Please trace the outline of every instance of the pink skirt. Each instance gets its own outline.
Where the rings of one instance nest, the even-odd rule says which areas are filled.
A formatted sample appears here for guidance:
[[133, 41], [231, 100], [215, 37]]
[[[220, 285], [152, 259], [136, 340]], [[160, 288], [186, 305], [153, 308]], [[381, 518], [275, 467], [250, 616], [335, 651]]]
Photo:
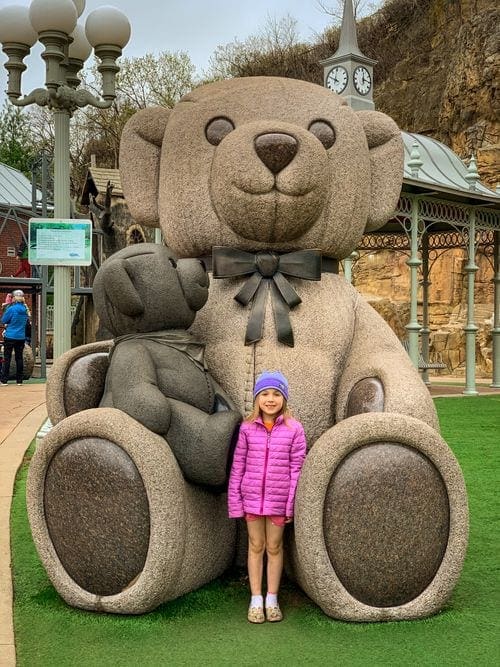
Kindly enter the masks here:
[[[286, 516], [277, 516], [273, 515], [268, 517], [273, 525], [281, 527], [285, 526]], [[247, 513], [245, 513], [245, 521], [249, 522], [257, 520], [261, 518], [267, 518], [263, 516]]]

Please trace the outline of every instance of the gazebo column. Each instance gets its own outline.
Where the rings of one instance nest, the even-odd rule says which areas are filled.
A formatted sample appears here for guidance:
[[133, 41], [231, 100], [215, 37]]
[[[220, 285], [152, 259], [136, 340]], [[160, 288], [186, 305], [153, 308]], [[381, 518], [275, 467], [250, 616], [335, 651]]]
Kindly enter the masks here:
[[345, 280], [352, 285], [352, 268], [354, 263], [359, 257], [359, 252], [355, 249], [348, 257], [344, 258], [343, 263], [343, 271]]
[[350, 254], [348, 257], [344, 258], [343, 263], [343, 267], [344, 277], [347, 282], [351, 284], [352, 284], [352, 259]]
[[465, 333], [466, 341], [466, 382], [463, 395], [478, 395], [475, 379], [476, 365], [476, 336], [478, 328], [474, 321], [474, 290], [475, 274], [478, 268], [475, 262], [475, 252], [476, 248], [475, 237], [475, 211], [473, 208], [470, 213], [469, 224], [468, 249], [468, 262], [464, 268], [467, 278], [467, 322], [463, 329]]
[[492, 356], [493, 374], [491, 387], [500, 388], [500, 231], [494, 231], [494, 275], [493, 279], [494, 287], [494, 309], [492, 335]]
[[416, 197], [412, 199], [410, 241], [410, 257], [406, 263], [410, 269], [410, 321], [405, 327], [408, 333], [409, 349], [409, 355], [415, 367], [418, 369], [419, 351], [419, 343], [418, 339], [421, 328], [417, 319], [418, 293], [418, 269], [421, 263], [418, 254], [418, 217], [419, 201]]
[[[422, 319], [421, 340], [421, 346], [422, 356], [425, 361], [429, 363], [429, 340], [430, 336], [429, 321], [429, 311], [428, 306], [430, 281], [429, 280], [429, 239], [426, 231], [422, 236]], [[428, 373], [428, 369], [423, 369], [422, 374], [423, 381], [428, 385], [430, 384]]]

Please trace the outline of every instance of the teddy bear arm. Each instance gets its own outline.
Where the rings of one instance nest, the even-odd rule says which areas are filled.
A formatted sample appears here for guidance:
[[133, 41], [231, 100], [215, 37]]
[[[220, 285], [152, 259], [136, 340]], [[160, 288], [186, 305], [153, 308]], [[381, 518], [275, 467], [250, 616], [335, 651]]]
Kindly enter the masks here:
[[402, 345], [394, 333], [381, 317], [364, 300], [359, 299], [357, 304], [353, 338], [350, 350], [346, 360], [337, 393], [336, 408], [336, 421], [340, 421], [354, 414], [365, 412], [391, 412], [409, 415], [420, 419], [435, 429], [439, 428], [436, 412], [428, 390], [422, 381]]
[[51, 424], [56, 424], [71, 415], [86, 409], [96, 407], [101, 399], [103, 394], [108, 366], [108, 353], [112, 343], [111, 339], [77, 347], [68, 351], [55, 360], [47, 381], [47, 407]]
[[227, 481], [228, 462], [235, 443], [241, 418], [239, 412], [232, 410], [226, 410], [210, 414], [184, 402], [171, 399], [171, 418], [170, 427], [165, 437], [185, 476], [191, 482], [205, 486], [220, 487]]
[[238, 412], [237, 408], [233, 401], [223, 388], [218, 384], [211, 375], [211, 382], [215, 393], [214, 400], [214, 406], [213, 413], [221, 412], [230, 411]]
[[157, 385], [156, 372], [153, 360], [144, 346], [134, 342], [126, 342], [117, 347], [113, 355], [107, 378], [107, 390], [111, 396], [112, 406], [124, 412], [135, 419], [148, 429], [159, 434], [165, 434], [170, 426], [171, 411], [168, 398], [164, 396]]

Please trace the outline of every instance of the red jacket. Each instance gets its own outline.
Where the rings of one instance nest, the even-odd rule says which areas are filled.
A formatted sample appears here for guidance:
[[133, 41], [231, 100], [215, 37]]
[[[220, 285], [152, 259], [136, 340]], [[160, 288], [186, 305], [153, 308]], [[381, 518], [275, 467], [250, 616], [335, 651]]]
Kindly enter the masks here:
[[300, 422], [291, 418], [284, 420], [281, 414], [276, 420], [271, 431], [268, 431], [260, 418], [253, 422], [243, 422], [240, 428], [239, 437], [236, 445], [229, 482], [228, 497], [229, 518], [243, 517], [245, 513], [270, 516], [293, 516], [296, 487], [306, 453], [306, 443], [304, 430]]

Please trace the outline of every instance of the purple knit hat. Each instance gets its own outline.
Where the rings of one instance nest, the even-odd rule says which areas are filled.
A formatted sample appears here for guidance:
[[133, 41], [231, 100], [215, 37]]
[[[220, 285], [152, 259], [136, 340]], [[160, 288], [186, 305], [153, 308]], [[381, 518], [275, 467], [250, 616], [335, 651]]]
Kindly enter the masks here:
[[286, 400], [288, 400], [289, 392], [288, 380], [285, 378], [283, 374], [277, 371], [264, 371], [257, 377], [253, 392], [254, 399], [262, 391], [266, 389], [276, 389], [280, 391]]

